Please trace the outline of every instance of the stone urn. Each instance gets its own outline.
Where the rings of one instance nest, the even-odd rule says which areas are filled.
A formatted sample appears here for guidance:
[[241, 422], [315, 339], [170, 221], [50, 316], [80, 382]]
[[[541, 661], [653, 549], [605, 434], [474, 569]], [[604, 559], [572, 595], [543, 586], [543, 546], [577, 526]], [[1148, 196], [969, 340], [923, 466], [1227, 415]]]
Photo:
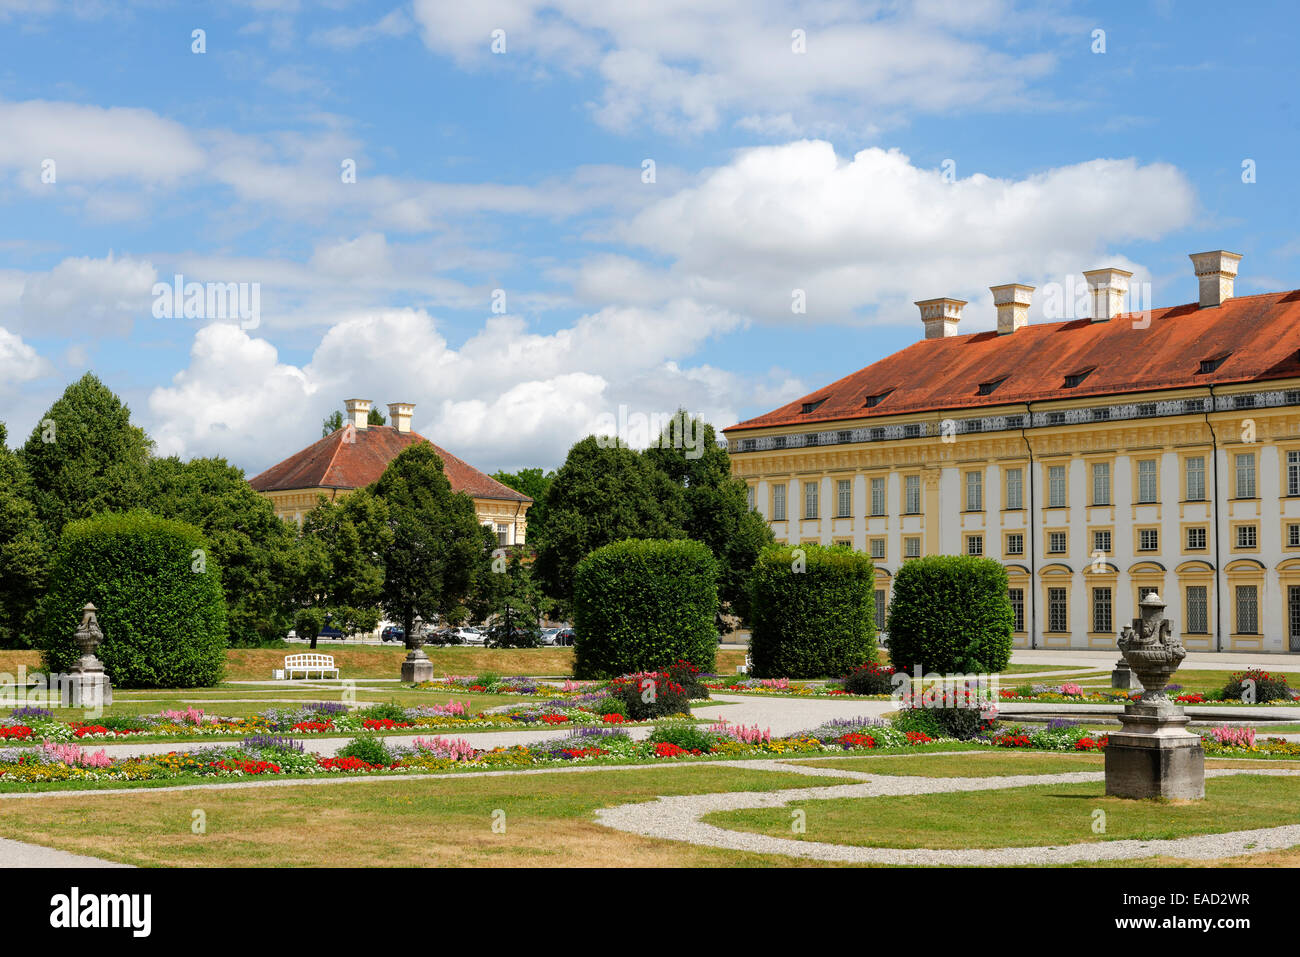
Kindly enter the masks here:
[[68, 706], [84, 708], [88, 714], [98, 715], [102, 708], [112, 703], [112, 686], [103, 664], [94, 653], [103, 639], [103, 633], [97, 621], [95, 605], [88, 603], [82, 609], [83, 617], [80, 625], [73, 638], [82, 655], [70, 668], [68, 674], [61, 681], [64, 691], [62, 696]]
[[411, 633], [406, 636], [406, 645], [408, 653], [401, 666], [401, 682], [414, 684], [432, 680], [433, 676], [433, 665], [422, 648], [425, 641], [424, 635], [418, 633], [416, 628], [412, 626]]
[[103, 639], [103, 633], [97, 622], [95, 605], [88, 603], [82, 608], [83, 616], [80, 626], [74, 634], [74, 640], [81, 653], [80, 659], [72, 665], [70, 670], [74, 673], [95, 673], [104, 671], [103, 663], [96, 657], [95, 651]]
[[1204, 755], [1199, 736], [1186, 730], [1188, 719], [1182, 707], [1171, 700], [1165, 688], [1187, 654], [1170, 623], [1164, 616], [1165, 603], [1155, 591], [1139, 602], [1140, 616], [1124, 627], [1117, 642], [1124, 660], [1143, 686], [1143, 695], [1128, 704], [1120, 717], [1123, 730], [1109, 735], [1105, 755], [1106, 795], [1127, 798], [1157, 798], [1195, 800], [1204, 798]]

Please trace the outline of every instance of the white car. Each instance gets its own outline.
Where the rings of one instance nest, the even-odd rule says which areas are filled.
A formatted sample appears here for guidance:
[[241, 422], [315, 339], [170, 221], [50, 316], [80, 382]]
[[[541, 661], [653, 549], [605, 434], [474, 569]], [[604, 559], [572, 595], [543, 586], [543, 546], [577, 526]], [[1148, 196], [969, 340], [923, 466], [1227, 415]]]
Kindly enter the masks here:
[[463, 644], [474, 645], [482, 645], [485, 641], [485, 637], [483, 633], [477, 629], [468, 627], [461, 627], [463, 628], [454, 629], [451, 634]]

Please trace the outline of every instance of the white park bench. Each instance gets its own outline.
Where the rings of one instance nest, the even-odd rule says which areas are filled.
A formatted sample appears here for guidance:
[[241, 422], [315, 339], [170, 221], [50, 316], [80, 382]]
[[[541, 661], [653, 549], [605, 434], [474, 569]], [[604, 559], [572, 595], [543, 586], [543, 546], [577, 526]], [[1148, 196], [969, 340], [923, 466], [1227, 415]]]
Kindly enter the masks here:
[[319, 670], [321, 679], [326, 677], [326, 672], [332, 672], [335, 678], [339, 678], [339, 669], [335, 666], [333, 656], [316, 653], [305, 653], [286, 656], [284, 660], [285, 677], [291, 679], [295, 671], [301, 671], [306, 679], [310, 676], [310, 672]]

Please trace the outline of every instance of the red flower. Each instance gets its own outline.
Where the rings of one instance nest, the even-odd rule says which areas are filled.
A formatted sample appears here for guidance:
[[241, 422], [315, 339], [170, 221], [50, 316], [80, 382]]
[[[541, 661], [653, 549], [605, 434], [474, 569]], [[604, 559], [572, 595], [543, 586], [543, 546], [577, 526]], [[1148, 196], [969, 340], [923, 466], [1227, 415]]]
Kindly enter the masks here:
[[34, 731], [30, 727], [23, 725], [6, 727], [0, 727], [0, 739], [24, 739], [30, 737]]
[[926, 734], [921, 732], [916, 732], [907, 732], [908, 743], [912, 745], [916, 745], [933, 742], [933, 739]]
[[617, 713], [605, 714], [602, 719], [604, 723], [617, 724], [624, 723], [625, 719], [623, 715]]
[[547, 724], [553, 725], [568, 722], [569, 718], [565, 715], [551, 714], [545, 714], [541, 716], [541, 720]]
[[311, 732], [321, 732], [333, 729], [332, 721], [327, 720], [323, 722], [306, 721], [295, 724], [292, 728], [293, 731]]
[[861, 748], [870, 749], [876, 746], [875, 740], [870, 736], [859, 733], [847, 733], [841, 736], [836, 740], [846, 749]]

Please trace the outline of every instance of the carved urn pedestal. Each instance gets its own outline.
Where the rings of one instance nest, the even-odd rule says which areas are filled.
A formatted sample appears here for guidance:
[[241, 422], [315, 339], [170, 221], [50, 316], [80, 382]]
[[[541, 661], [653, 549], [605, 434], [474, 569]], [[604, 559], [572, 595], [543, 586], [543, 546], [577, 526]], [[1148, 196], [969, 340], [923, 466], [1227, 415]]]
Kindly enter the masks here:
[[422, 648], [423, 638], [412, 637], [407, 640], [408, 653], [401, 666], [401, 683], [415, 684], [432, 680], [434, 676], [433, 665]]
[[1162, 798], [1181, 800], [1204, 799], [1204, 754], [1199, 736], [1185, 730], [1189, 719], [1164, 689], [1186, 654], [1163, 615], [1164, 603], [1154, 592], [1140, 602], [1141, 616], [1123, 630], [1119, 643], [1123, 656], [1145, 690], [1141, 698], [1127, 706], [1120, 718], [1123, 730], [1109, 735], [1105, 756], [1106, 795], [1133, 799]]
[[83, 619], [74, 639], [82, 655], [71, 667], [68, 675], [64, 678], [66, 691], [64, 695], [70, 707], [97, 710], [112, 704], [112, 687], [103, 665], [94, 653], [104, 636], [97, 622], [95, 605], [88, 603], [83, 608]]

